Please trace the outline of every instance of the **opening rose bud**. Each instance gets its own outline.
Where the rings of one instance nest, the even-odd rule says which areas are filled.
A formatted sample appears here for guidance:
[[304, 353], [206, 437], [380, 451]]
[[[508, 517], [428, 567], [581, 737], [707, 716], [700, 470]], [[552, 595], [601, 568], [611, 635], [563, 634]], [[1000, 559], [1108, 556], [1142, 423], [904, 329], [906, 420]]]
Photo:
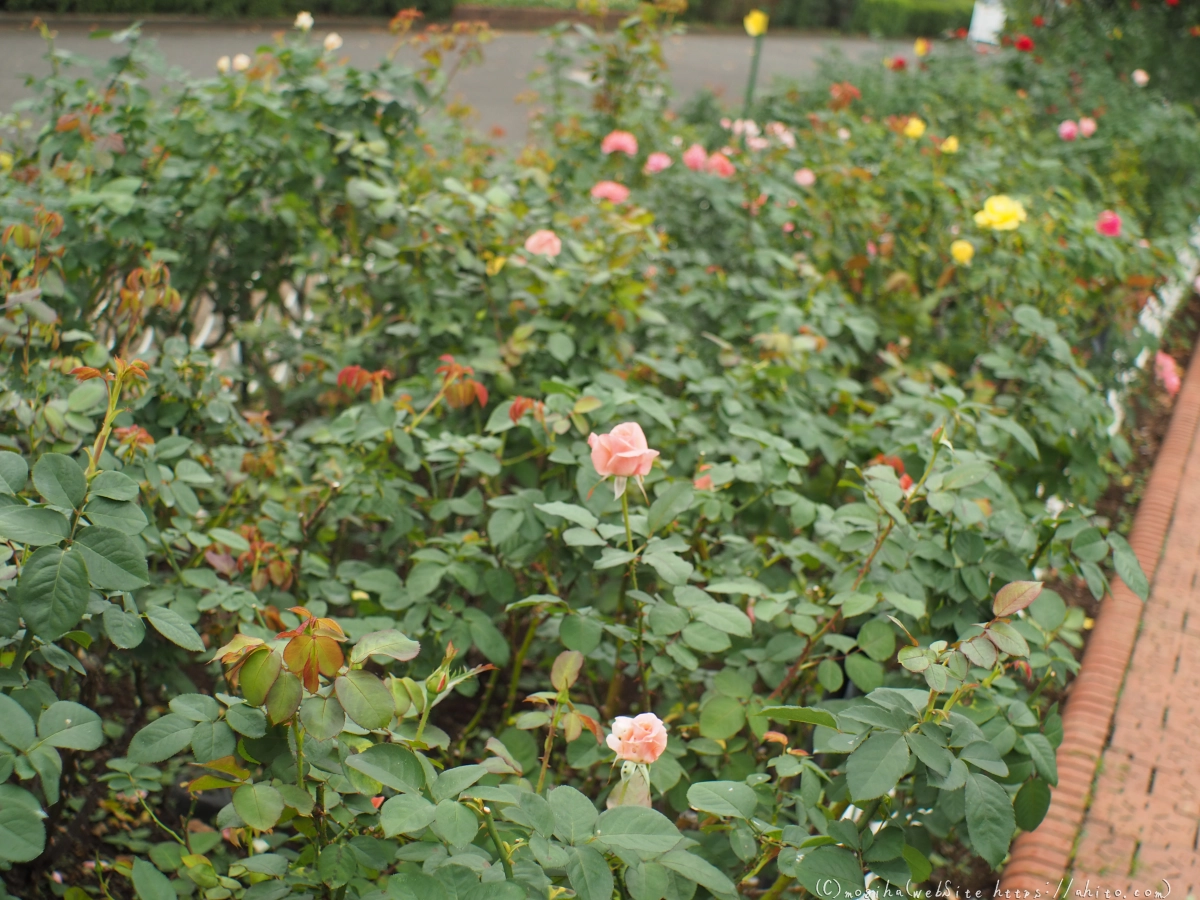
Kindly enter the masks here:
[[614, 130], [604, 137], [601, 144], [601, 152], [607, 155], [616, 152], [620, 152], [630, 156], [636, 156], [638, 151], [638, 143], [636, 137], [631, 133], [626, 131]]
[[615, 753], [618, 759], [629, 762], [648, 765], [654, 763], [663, 753], [667, 744], [667, 733], [665, 724], [654, 713], [644, 713], [632, 718], [622, 716], [614, 718], [611, 734], [606, 737], [607, 746]]
[[628, 477], [635, 477], [640, 482], [651, 470], [654, 459], [659, 456], [659, 451], [649, 449], [643, 430], [637, 423], [627, 422], [616, 425], [610, 433], [604, 435], [590, 434], [588, 439], [593, 466], [603, 480], [613, 475], [615, 496], [619, 497], [623, 494]]

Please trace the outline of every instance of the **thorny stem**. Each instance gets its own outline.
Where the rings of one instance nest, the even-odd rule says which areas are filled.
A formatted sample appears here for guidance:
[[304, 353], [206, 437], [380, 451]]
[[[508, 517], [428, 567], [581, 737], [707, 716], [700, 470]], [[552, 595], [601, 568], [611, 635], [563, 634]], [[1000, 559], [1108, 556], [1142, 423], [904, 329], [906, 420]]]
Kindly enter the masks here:
[[428, 719], [433, 703], [433, 698], [429, 696], [428, 689], [425, 692], [425, 700], [415, 737], [415, 742], [421, 742], [424, 729], [427, 723]]
[[544, 754], [535, 793], [541, 795], [547, 775], [550, 760], [552, 753], [554, 739], [561, 714], [563, 705], [561, 701], [565, 698], [560, 695], [559, 700], [555, 705], [555, 711], [551, 721], [544, 747]]
[[536, 632], [542, 621], [542, 617], [535, 613], [528, 626], [521, 645], [514, 657], [513, 666], [513, 672], [508, 691], [503, 717], [505, 721], [512, 713], [515, 708], [519, 684], [519, 680], [524, 661], [534, 639]]
[[144, 798], [139, 795], [139, 800], [140, 804], [152, 820], [165, 832], [178, 843], [188, 850], [188, 844], [175, 832], [160, 820], [146, 803]]
[[450, 382], [444, 382], [436, 395], [430, 402], [408, 425], [404, 430], [410, 434], [417, 426], [434, 408], [443, 397]]
[[[644, 606], [641, 601], [635, 600], [637, 607], [637, 625], [636, 652], [639, 677], [641, 681], [642, 705], [643, 711], [649, 711], [649, 674], [644, 663]], [[627, 542], [627, 549], [630, 553], [634, 553], [634, 545], [629, 513], [628, 490], [622, 494], [622, 510]], [[630, 579], [634, 590], [638, 590], [636, 570], [637, 561], [635, 557], [629, 564]]]
[[510, 856], [507, 848], [500, 838], [490, 808], [484, 804], [481, 809], [488, 833], [496, 849], [501, 861], [507, 881], [514, 881], [514, 876]]

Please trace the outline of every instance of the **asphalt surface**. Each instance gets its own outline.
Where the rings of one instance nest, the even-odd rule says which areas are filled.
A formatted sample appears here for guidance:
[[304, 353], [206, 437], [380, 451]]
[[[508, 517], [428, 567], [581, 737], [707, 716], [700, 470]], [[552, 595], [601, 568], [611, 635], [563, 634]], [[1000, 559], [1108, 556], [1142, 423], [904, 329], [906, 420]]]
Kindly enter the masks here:
[[[503, 32], [485, 47], [483, 63], [456, 74], [447, 97], [463, 100], [477, 111], [476, 125], [485, 132], [502, 127], [510, 143], [523, 141], [531, 106], [515, 99], [529, 88], [528, 76], [539, 65], [538, 54], [547, 41], [537, 33]], [[711, 89], [734, 105], [740, 97], [748, 75], [752, 43], [745, 35], [695, 34], [670, 39], [665, 49], [677, 98], [682, 101], [701, 89]], [[214, 73], [217, 58], [252, 52], [260, 45], [272, 43], [277, 29], [244, 25], [208, 26], [150, 25], [143, 34], [154, 39], [169, 64], [199, 75]], [[760, 73], [760, 85], [777, 76], [798, 77], [815, 71], [817, 58], [834, 46], [849, 59], [881, 58], [895, 47], [859, 38], [836, 38], [770, 34], [765, 41]], [[0, 110], [8, 110], [14, 102], [29, 95], [25, 76], [46, 74], [45, 46], [36, 32], [7, 23], [0, 27]], [[393, 49], [394, 39], [382, 29], [339, 28], [344, 44], [337, 53], [358, 66], [369, 66]], [[90, 39], [88, 27], [58, 25], [57, 48], [93, 57], [118, 54], [119, 48], [108, 39]], [[327, 32], [318, 21], [312, 39], [321, 40]]]

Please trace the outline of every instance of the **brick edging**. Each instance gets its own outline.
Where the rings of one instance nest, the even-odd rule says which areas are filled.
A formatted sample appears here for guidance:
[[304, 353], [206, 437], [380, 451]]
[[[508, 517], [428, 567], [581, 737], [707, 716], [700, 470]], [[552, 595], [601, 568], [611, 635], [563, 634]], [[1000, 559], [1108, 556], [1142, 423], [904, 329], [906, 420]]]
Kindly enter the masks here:
[[[1063, 713], [1063, 741], [1056, 754], [1060, 785], [1053, 791], [1050, 809], [1038, 830], [1018, 835], [1000, 882], [1000, 890], [1042, 891], [1043, 898], [1053, 893], [1064, 880], [1072, 860], [1074, 847], [1088, 806], [1097, 766], [1108, 740], [1110, 727], [1139, 628], [1144, 603], [1116, 578], [1103, 603]], [[1144, 496], [1138, 507], [1129, 541], [1152, 586], [1172, 519], [1186, 463], [1200, 419], [1200, 344], [1196, 345], [1164, 441], [1160, 449]]]

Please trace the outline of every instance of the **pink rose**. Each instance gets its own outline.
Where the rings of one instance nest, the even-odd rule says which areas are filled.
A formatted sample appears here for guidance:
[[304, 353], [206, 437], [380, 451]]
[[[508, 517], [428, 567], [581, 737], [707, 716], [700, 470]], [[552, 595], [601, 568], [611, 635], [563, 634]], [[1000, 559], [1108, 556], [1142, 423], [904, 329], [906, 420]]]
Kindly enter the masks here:
[[1121, 234], [1122, 226], [1122, 221], [1120, 217], [1116, 212], [1109, 210], [1104, 210], [1099, 215], [1095, 224], [1095, 229], [1099, 234], [1111, 237], [1116, 237]]
[[1181, 379], [1177, 363], [1171, 356], [1160, 350], [1156, 353], [1155, 362], [1156, 376], [1170, 397], [1175, 397], [1181, 389]]
[[798, 170], [794, 173], [794, 180], [797, 185], [806, 188], [813, 186], [816, 180], [815, 173], [810, 169], [806, 167]]
[[1096, 131], [1098, 126], [1096, 120], [1090, 117], [1083, 117], [1078, 121], [1079, 133], [1085, 138], [1090, 138]]
[[626, 131], [614, 130], [604, 137], [601, 144], [601, 152], [607, 155], [616, 152], [622, 152], [629, 156], [635, 156], [638, 151], [638, 143], [636, 137], [631, 133]]
[[782, 224], [782, 230], [786, 233], [790, 233], [794, 231], [795, 227], [794, 223], [789, 221]]
[[759, 151], [765, 150], [769, 145], [769, 138], [760, 136], [747, 137], [746, 142], [748, 149]]
[[1058, 127], [1057, 132], [1060, 139], [1069, 142], [1076, 140], [1079, 130], [1077, 124], [1072, 120], [1064, 120]]
[[1131, 77], [1136, 86], [1143, 88], [1148, 85], [1150, 78], [1149, 74], [1144, 69], [1136, 69], [1131, 73]]
[[706, 150], [700, 144], [692, 144], [684, 153], [682, 158], [686, 167], [693, 171], [703, 171], [708, 158]]
[[617, 204], [622, 203], [628, 199], [630, 192], [628, 188], [614, 181], [606, 180], [597, 183], [591, 190], [591, 196], [598, 200], [607, 200]]
[[661, 152], [654, 152], [649, 155], [646, 162], [643, 170], [645, 174], [656, 174], [665, 170], [673, 164], [672, 158], [667, 153]]
[[660, 455], [658, 451], [649, 449], [643, 430], [636, 422], [625, 422], [614, 427], [610, 433], [604, 435], [590, 434], [588, 440], [593, 465], [597, 473], [603, 478], [614, 476], [623, 478], [632, 477], [643, 477], [650, 472], [654, 459]]
[[643, 713], [633, 718], [621, 716], [614, 718], [611, 734], [606, 739], [607, 746], [616, 753], [618, 759], [641, 764], [652, 764], [661, 756], [667, 745], [666, 725], [654, 713]]
[[706, 171], [721, 178], [728, 178], [734, 175], [736, 170], [732, 162], [723, 153], [714, 153], [707, 160], [705, 166]]
[[542, 229], [534, 232], [525, 240], [524, 249], [528, 252], [535, 255], [542, 255], [552, 259], [562, 251], [562, 243], [558, 236], [551, 230]]

